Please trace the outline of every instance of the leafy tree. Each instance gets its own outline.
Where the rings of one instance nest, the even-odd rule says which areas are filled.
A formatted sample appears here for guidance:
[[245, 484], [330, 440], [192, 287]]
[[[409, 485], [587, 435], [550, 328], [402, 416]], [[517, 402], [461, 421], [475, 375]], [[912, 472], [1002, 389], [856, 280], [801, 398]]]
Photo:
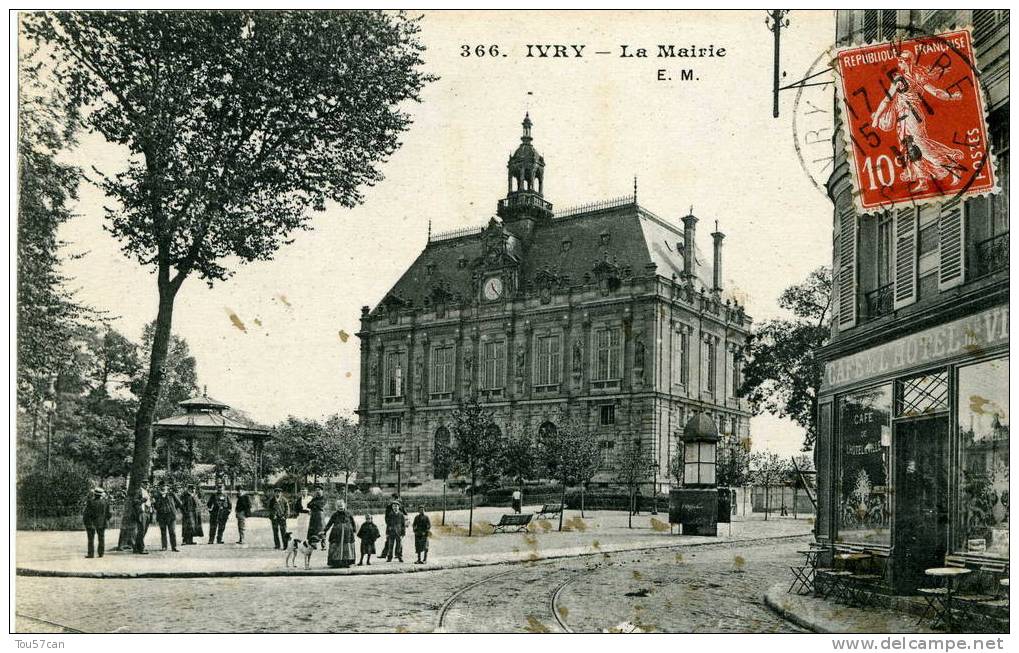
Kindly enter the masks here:
[[86, 410], [79, 416], [75, 429], [67, 431], [60, 445], [61, 457], [71, 461], [97, 479], [101, 486], [107, 479], [117, 477], [126, 477], [129, 471], [132, 451], [132, 432], [129, 422], [116, 415], [106, 414]]
[[534, 440], [530, 432], [515, 424], [508, 428], [501, 451], [500, 470], [503, 475], [518, 485], [522, 496], [525, 480], [536, 477], [537, 469], [537, 452]]
[[472, 536], [473, 522], [473, 512], [478, 479], [498, 472], [501, 458], [501, 439], [490, 412], [483, 408], [475, 397], [456, 408], [451, 414], [453, 444], [452, 455], [456, 468], [470, 480], [470, 500], [468, 537]]
[[356, 423], [346, 417], [334, 415], [325, 421], [322, 448], [316, 458], [315, 465], [321, 465], [329, 470], [319, 472], [317, 467], [313, 466], [313, 473], [327, 474], [334, 472], [344, 474], [344, 501], [348, 499], [348, 488], [351, 476], [362, 468], [366, 450], [371, 446], [372, 435], [370, 429]]
[[100, 333], [95, 333], [92, 338], [92, 349], [94, 356], [94, 392], [100, 397], [109, 396], [111, 388], [130, 386], [132, 382], [140, 373], [142, 368], [137, 345], [122, 334], [111, 328], [107, 328]]
[[750, 481], [750, 462], [751, 456], [749, 440], [732, 440], [717, 449], [716, 478], [718, 486], [734, 488], [746, 486]]
[[272, 435], [263, 452], [263, 463], [267, 469], [284, 472], [294, 479], [294, 494], [298, 491], [298, 479], [307, 476], [310, 472], [315, 454], [314, 441], [321, 437], [322, 427], [317, 421], [290, 416], [285, 420], [272, 428]]
[[124, 253], [155, 272], [158, 306], [147, 373], [136, 418], [134, 452], [129, 493], [149, 474], [152, 445], [151, 424], [156, 414], [170, 339], [175, 298], [186, 278], [196, 276], [210, 284], [230, 277], [226, 261], [267, 260], [299, 230], [309, 228], [310, 210], [324, 210], [328, 201], [352, 208], [364, 200], [360, 189], [383, 178], [377, 166], [395, 151], [412, 118], [401, 108], [433, 78], [422, 73], [417, 21], [400, 14], [376, 12], [220, 11], [77, 12], [28, 13], [22, 23], [26, 36], [56, 48], [56, 78], [89, 128], [127, 150], [125, 170], [103, 176], [100, 185], [116, 206], [109, 208], [107, 230], [121, 242]]
[[568, 486], [585, 483], [590, 478], [589, 473], [598, 456], [597, 444], [593, 442], [589, 429], [583, 419], [563, 411], [554, 421], [554, 428], [541, 429], [538, 434], [537, 443], [538, 457], [549, 477], [559, 482], [561, 489], [561, 497], [560, 502], [563, 508], [560, 513], [558, 529], [562, 530], [566, 505], [565, 498]]
[[778, 306], [793, 313], [793, 318], [769, 320], [761, 323], [748, 340], [745, 350], [747, 361], [743, 368], [744, 380], [739, 393], [748, 399], [758, 414], [765, 411], [781, 417], [790, 419], [805, 430], [803, 450], [811, 450], [816, 437], [817, 400], [824, 367], [814, 354], [830, 337], [830, 306], [832, 286], [831, 269], [825, 266], [812, 271], [804, 283], [787, 288], [779, 297]]
[[454, 456], [455, 454], [452, 442], [447, 442], [436, 440], [434, 444], [433, 457], [433, 471], [434, 475], [441, 477], [443, 481], [443, 496], [441, 524], [445, 526], [446, 501], [446, 497], [448, 478], [453, 471], [455, 460]]
[[635, 439], [624, 446], [617, 463], [618, 467], [617, 474], [618, 480], [627, 487], [630, 505], [628, 523], [628, 527], [632, 529], [632, 517], [635, 511], [636, 491], [639, 484], [647, 480], [652, 468], [652, 459], [650, 451], [646, 449], [640, 439]]
[[59, 227], [73, 217], [73, 209], [82, 175], [78, 168], [61, 163], [58, 156], [61, 151], [73, 145], [78, 121], [72, 105], [61, 89], [51, 88], [46, 78], [48, 71], [33, 47], [19, 59], [19, 100], [17, 146], [18, 170], [17, 261], [17, 407], [32, 420], [26, 429], [34, 442], [43, 411], [56, 400], [54, 383], [76, 348], [75, 337], [92, 313], [77, 303], [67, 290], [66, 279], [59, 271], [61, 241], [58, 236]]
[[767, 520], [770, 512], [770, 487], [781, 484], [788, 476], [790, 468], [789, 462], [775, 453], [766, 451], [760, 451], [752, 453], [750, 464], [750, 476], [754, 484], [765, 488], [765, 520]]

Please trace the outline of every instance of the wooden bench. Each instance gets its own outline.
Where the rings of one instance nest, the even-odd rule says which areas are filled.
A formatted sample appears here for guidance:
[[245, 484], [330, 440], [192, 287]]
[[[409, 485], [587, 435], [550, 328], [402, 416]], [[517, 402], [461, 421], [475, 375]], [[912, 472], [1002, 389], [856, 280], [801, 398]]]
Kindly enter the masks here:
[[492, 524], [493, 529], [493, 533], [506, 532], [522, 532], [526, 531], [528, 526], [532, 519], [533, 515], [529, 513], [523, 514], [506, 514], [502, 515], [498, 524]]
[[539, 512], [534, 517], [539, 519], [553, 517], [562, 513], [562, 504], [544, 504]]

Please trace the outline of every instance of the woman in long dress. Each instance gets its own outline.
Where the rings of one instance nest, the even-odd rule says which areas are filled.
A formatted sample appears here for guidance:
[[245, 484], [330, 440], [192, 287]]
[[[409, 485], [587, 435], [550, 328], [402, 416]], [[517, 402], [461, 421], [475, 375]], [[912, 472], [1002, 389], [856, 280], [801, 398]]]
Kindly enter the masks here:
[[184, 545], [193, 545], [195, 537], [200, 537], [204, 536], [199, 503], [194, 488], [187, 488], [181, 499], [182, 538]]
[[315, 492], [315, 496], [307, 503], [307, 508], [310, 513], [307, 526], [306, 540], [310, 541], [313, 536], [317, 536], [322, 545], [322, 549], [325, 549], [325, 538], [323, 537], [325, 521], [324, 512], [326, 508], [326, 501], [321, 487], [316, 487]]
[[356, 529], [353, 516], [347, 512], [345, 503], [340, 501], [336, 510], [326, 525], [324, 530], [328, 532], [329, 547], [327, 561], [328, 566], [334, 568], [347, 568], [353, 564], [356, 556], [355, 549], [355, 535]]

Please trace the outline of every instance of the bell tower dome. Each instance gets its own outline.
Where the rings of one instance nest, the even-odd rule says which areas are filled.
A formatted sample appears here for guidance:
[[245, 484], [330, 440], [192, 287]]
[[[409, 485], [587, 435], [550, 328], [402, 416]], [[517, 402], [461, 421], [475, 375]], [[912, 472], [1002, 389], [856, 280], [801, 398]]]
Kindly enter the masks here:
[[[507, 164], [507, 197], [498, 203], [497, 214], [513, 232], [520, 231], [517, 235], [525, 239], [536, 223], [552, 219], [552, 204], [543, 199], [545, 162], [542, 156], [537, 152], [532, 144], [531, 129], [533, 125], [528, 113], [525, 115], [520, 145], [510, 157]], [[518, 229], [514, 229], [512, 224], [522, 222]]]

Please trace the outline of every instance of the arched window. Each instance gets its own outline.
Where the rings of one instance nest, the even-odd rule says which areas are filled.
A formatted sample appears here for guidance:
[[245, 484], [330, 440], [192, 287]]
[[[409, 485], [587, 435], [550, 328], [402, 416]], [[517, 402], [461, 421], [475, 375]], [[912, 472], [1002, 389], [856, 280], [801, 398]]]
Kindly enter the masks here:
[[555, 424], [550, 421], [546, 421], [539, 426], [538, 433], [539, 438], [556, 435], [558, 430]]
[[449, 431], [445, 426], [441, 426], [435, 431], [432, 451], [433, 479], [442, 479], [448, 476], [451, 462], [448, 451], [452, 444], [452, 439]]

